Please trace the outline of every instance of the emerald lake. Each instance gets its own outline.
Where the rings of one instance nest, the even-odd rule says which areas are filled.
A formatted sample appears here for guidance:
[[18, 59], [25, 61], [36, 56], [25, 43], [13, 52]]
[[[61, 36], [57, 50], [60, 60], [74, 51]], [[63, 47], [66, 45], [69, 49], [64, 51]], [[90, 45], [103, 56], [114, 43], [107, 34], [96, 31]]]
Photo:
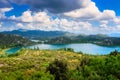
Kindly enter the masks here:
[[[110, 52], [115, 50], [115, 49], [119, 51], [120, 51], [120, 46], [100, 46], [95, 44], [87, 43], [82, 43], [80, 44], [39, 44], [25, 47], [25, 48], [32, 49], [39, 48], [41, 50], [50, 49], [48, 50], [53, 50], [65, 48], [73, 48], [75, 52], [80, 52], [81, 51], [86, 54], [95, 54], [95, 55], [97, 54], [101, 55], [105, 54], [109, 54]], [[14, 47], [16, 48], [12, 48], [6, 51], [7, 54], [13, 54], [20, 50], [22, 48], [18, 47]]]
[[20, 47], [14, 47], [16, 48], [12, 48], [5, 51], [7, 54], [14, 54], [22, 48]]
[[100, 55], [105, 54], [109, 54], [110, 52], [115, 50], [115, 49], [119, 51], [120, 51], [120, 46], [100, 46], [95, 44], [87, 43], [82, 43], [80, 44], [39, 44], [31, 46], [27, 46], [26, 48], [34, 49], [35, 48], [39, 48], [40, 50], [47, 49], [54, 50], [54, 49], [69, 48], [73, 48], [75, 52], [80, 52], [81, 51], [86, 54], [99, 54]]

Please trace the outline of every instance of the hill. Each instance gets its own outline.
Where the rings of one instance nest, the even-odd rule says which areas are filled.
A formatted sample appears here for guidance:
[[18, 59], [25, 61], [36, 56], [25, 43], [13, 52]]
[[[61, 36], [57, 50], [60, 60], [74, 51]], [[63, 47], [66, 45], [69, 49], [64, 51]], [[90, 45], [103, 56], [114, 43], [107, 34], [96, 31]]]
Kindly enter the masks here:
[[34, 30], [28, 30], [18, 29], [20, 30], [6, 31], [5, 31], [1, 33], [8, 34], [13, 34], [18, 35], [29, 38], [30, 39], [36, 39], [43, 40], [51, 38], [53, 38], [66, 35], [71, 35], [72, 33], [65, 32], [59, 31], [48, 31]]
[[27, 38], [16, 35], [6, 34], [1, 34], [0, 32], [0, 48], [5, 48], [17, 46], [20, 46], [25, 45], [23, 46], [28, 45], [29, 45], [33, 43], [33, 42], [28, 39]]
[[19, 29], [21, 30], [6, 31], [5, 31], [1, 33], [8, 34], [12, 34], [19, 35], [25, 37], [29, 39], [36, 40], [40, 40], [40, 43], [44, 41], [45, 43], [54, 44], [63, 44], [78, 43], [93, 43], [95, 44], [109, 46], [120, 45], [120, 37], [112, 37], [105, 35], [102, 34], [90, 35], [76, 34], [67, 32], [57, 31], [49, 31], [33, 30], [25, 30]]
[[71, 36], [70, 37], [66, 36], [57, 37], [49, 40], [48, 41], [47, 43], [56, 44], [64, 44], [77, 43], [92, 43], [100, 45], [111, 46], [116, 45], [120, 45], [120, 38], [118, 37], [110, 37], [106, 35], [98, 34], [96, 35], [85, 35]]
[[[79, 54], [72, 51], [60, 50], [36, 50], [26, 49], [22, 49], [16, 54], [18, 55], [10, 55], [6, 56], [3, 54], [5, 56], [1, 56], [0, 61], [0, 80], [119, 80], [120, 78], [120, 53], [119, 53], [116, 51], [110, 53], [112, 54], [108, 55], [100, 56], [95, 55], [91, 55]], [[1, 50], [0, 52], [1, 54]]]

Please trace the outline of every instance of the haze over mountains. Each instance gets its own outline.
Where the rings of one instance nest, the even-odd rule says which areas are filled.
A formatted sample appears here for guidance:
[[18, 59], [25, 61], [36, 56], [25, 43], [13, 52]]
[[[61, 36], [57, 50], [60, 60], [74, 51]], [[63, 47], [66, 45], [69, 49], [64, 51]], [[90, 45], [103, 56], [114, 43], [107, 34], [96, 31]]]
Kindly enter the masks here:
[[34, 30], [30, 30], [18, 29], [20, 30], [6, 31], [5, 31], [1, 33], [8, 34], [13, 34], [22, 36], [26, 37], [30, 39], [40, 39], [49, 38], [53, 38], [61, 36], [73, 36], [77, 35], [72, 33], [60, 31], [48, 31]]
[[[32, 39], [37, 38], [43, 37], [42, 38], [46, 37], [55, 38], [53, 37], [66, 36], [71, 36], [84, 35], [85, 37], [85, 34], [79, 34], [73, 33], [62, 31], [50, 31], [36, 30], [29, 30], [21, 29], [17, 29], [19, 30], [8, 31], [4, 31], [0, 33], [9, 34], [14, 34], [26, 37], [31, 39], [34, 38]], [[111, 37], [120, 37], [120, 34], [118, 33], [115, 33], [111, 34], [100, 34], [103, 35]], [[95, 34], [93, 35], [97, 35], [99, 34]], [[91, 35], [92, 35], [92, 34], [91, 33]]]
[[77, 43], [92, 43], [100, 45], [120, 45], [120, 38], [118, 37], [111, 37], [107, 35], [102, 34], [90, 35], [78, 34], [80, 35], [68, 32], [56, 31], [49, 31], [33, 30], [25, 30], [21, 29], [19, 30], [7, 31], [1, 32], [4, 34], [12, 34], [22, 36], [32, 40], [37, 40], [44, 41], [48, 40], [47, 41], [46, 43], [53, 44], [62, 44]]

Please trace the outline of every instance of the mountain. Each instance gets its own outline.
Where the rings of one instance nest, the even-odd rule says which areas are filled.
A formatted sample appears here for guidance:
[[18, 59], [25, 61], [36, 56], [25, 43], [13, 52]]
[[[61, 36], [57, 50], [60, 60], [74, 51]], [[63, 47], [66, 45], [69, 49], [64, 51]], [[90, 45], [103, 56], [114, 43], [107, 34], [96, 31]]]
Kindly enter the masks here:
[[49, 31], [33, 30], [28, 30], [18, 29], [20, 30], [6, 31], [5, 31], [1, 33], [8, 34], [12, 34], [21, 36], [25, 37], [29, 39], [36, 40], [41, 40], [45, 42], [45, 43], [54, 44], [62, 44], [77, 43], [92, 43], [100, 45], [109, 45], [107, 46], [116, 45], [120, 45], [120, 37], [113, 37], [102, 34], [91, 35], [87, 35], [81, 34], [79, 35], [67, 32], [57, 31]]
[[29, 38], [30, 39], [41, 39], [39, 40], [43, 39], [43, 40], [47, 38], [53, 38], [66, 35], [70, 35], [69, 36], [73, 34], [71, 33], [59, 31], [48, 31], [34, 30], [26, 30], [18, 29], [20, 30], [6, 31], [5, 31], [1, 33], [8, 34], [13, 34], [18, 35]]
[[19, 46], [24, 46], [22, 45], [26, 46], [24, 45], [29, 45], [33, 43], [33, 42], [24, 37], [23, 37], [16, 35], [6, 34], [0, 33], [0, 48], [5, 48]]
[[116, 45], [120, 45], [120, 38], [118, 37], [110, 37], [106, 35], [100, 34], [96, 34], [98, 35], [81, 35], [75, 36], [71, 37], [73, 36], [69, 37], [65, 36], [57, 37], [53, 39], [48, 40], [47, 44], [48, 43], [55, 44], [64, 44], [77, 43], [93, 43], [99, 45], [112, 46]]

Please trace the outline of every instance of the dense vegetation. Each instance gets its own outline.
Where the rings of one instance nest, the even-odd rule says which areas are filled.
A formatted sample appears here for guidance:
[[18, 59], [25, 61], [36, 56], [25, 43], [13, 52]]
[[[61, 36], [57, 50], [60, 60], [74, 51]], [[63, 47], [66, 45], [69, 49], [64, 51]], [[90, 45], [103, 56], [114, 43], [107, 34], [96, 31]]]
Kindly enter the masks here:
[[92, 43], [100, 45], [106, 45], [111, 46], [116, 45], [120, 45], [120, 38], [118, 37], [110, 37], [106, 35], [101, 34], [93, 35], [81, 35], [83, 34], [79, 35], [67, 32], [57, 31], [48, 31], [32, 30], [15, 30], [11, 31], [6, 31], [1, 33], [8, 34], [13, 34], [18, 35], [29, 38], [30, 39], [36, 39], [41, 41], [39, 42], [44, 41], [47, 43], [54, 44], [62, 44], [77, 43]]
[[6, 56], [4, 55], [6, 54], [2, 54], [3, 50], [0, 50], [1, 55], [3, 55], [5, 56], [1, 56], [0, 61], [0, 80], [119, 80], [120, 78], [120, 53], [116, 50], [112, 52], [108, 55], [98, 56], [100, 55], [91, 55], [75, 53], [72, 49], [51, 50], [42, 50], [34, 49], [36, 50], [26, 49], [20, 49], [22, 50], [18, 51], [17, 55]]
[[32, 43], [31, 41], [23, 37], [15, 35], [5, 34], [0, 34], [0, 48], [6, 48], [10, 47], [19, 46], [28, 45]]
[[24, 30], [21, 29], [20, 30], [6, 31], [5, 31], [1, 33], [8, 34], [13, 34], [18, 35], [29, 38], [30, 39], [36, 39], [43, 40], [56, 37], [65, 35], [66, 33], [67, 32], [57, 31], [48, 31], [34, 30], [26, 30], [22, 29]]
[[120, 45], [120, 38], [113, 37], [109, 37], [105, 35], [97, 34], [99, 35], [87, 35], [89, 36], [85, 35], [74, 36], [70, 37], [66, 36], [58, 37], [48, 40], [47, 44], [48, 43], [49, 43], [52, 44], [50, 43], [55, 44], [63, 44], [76, 43], [93, 43], [99, 45], [105, 45], [109, 46]]

